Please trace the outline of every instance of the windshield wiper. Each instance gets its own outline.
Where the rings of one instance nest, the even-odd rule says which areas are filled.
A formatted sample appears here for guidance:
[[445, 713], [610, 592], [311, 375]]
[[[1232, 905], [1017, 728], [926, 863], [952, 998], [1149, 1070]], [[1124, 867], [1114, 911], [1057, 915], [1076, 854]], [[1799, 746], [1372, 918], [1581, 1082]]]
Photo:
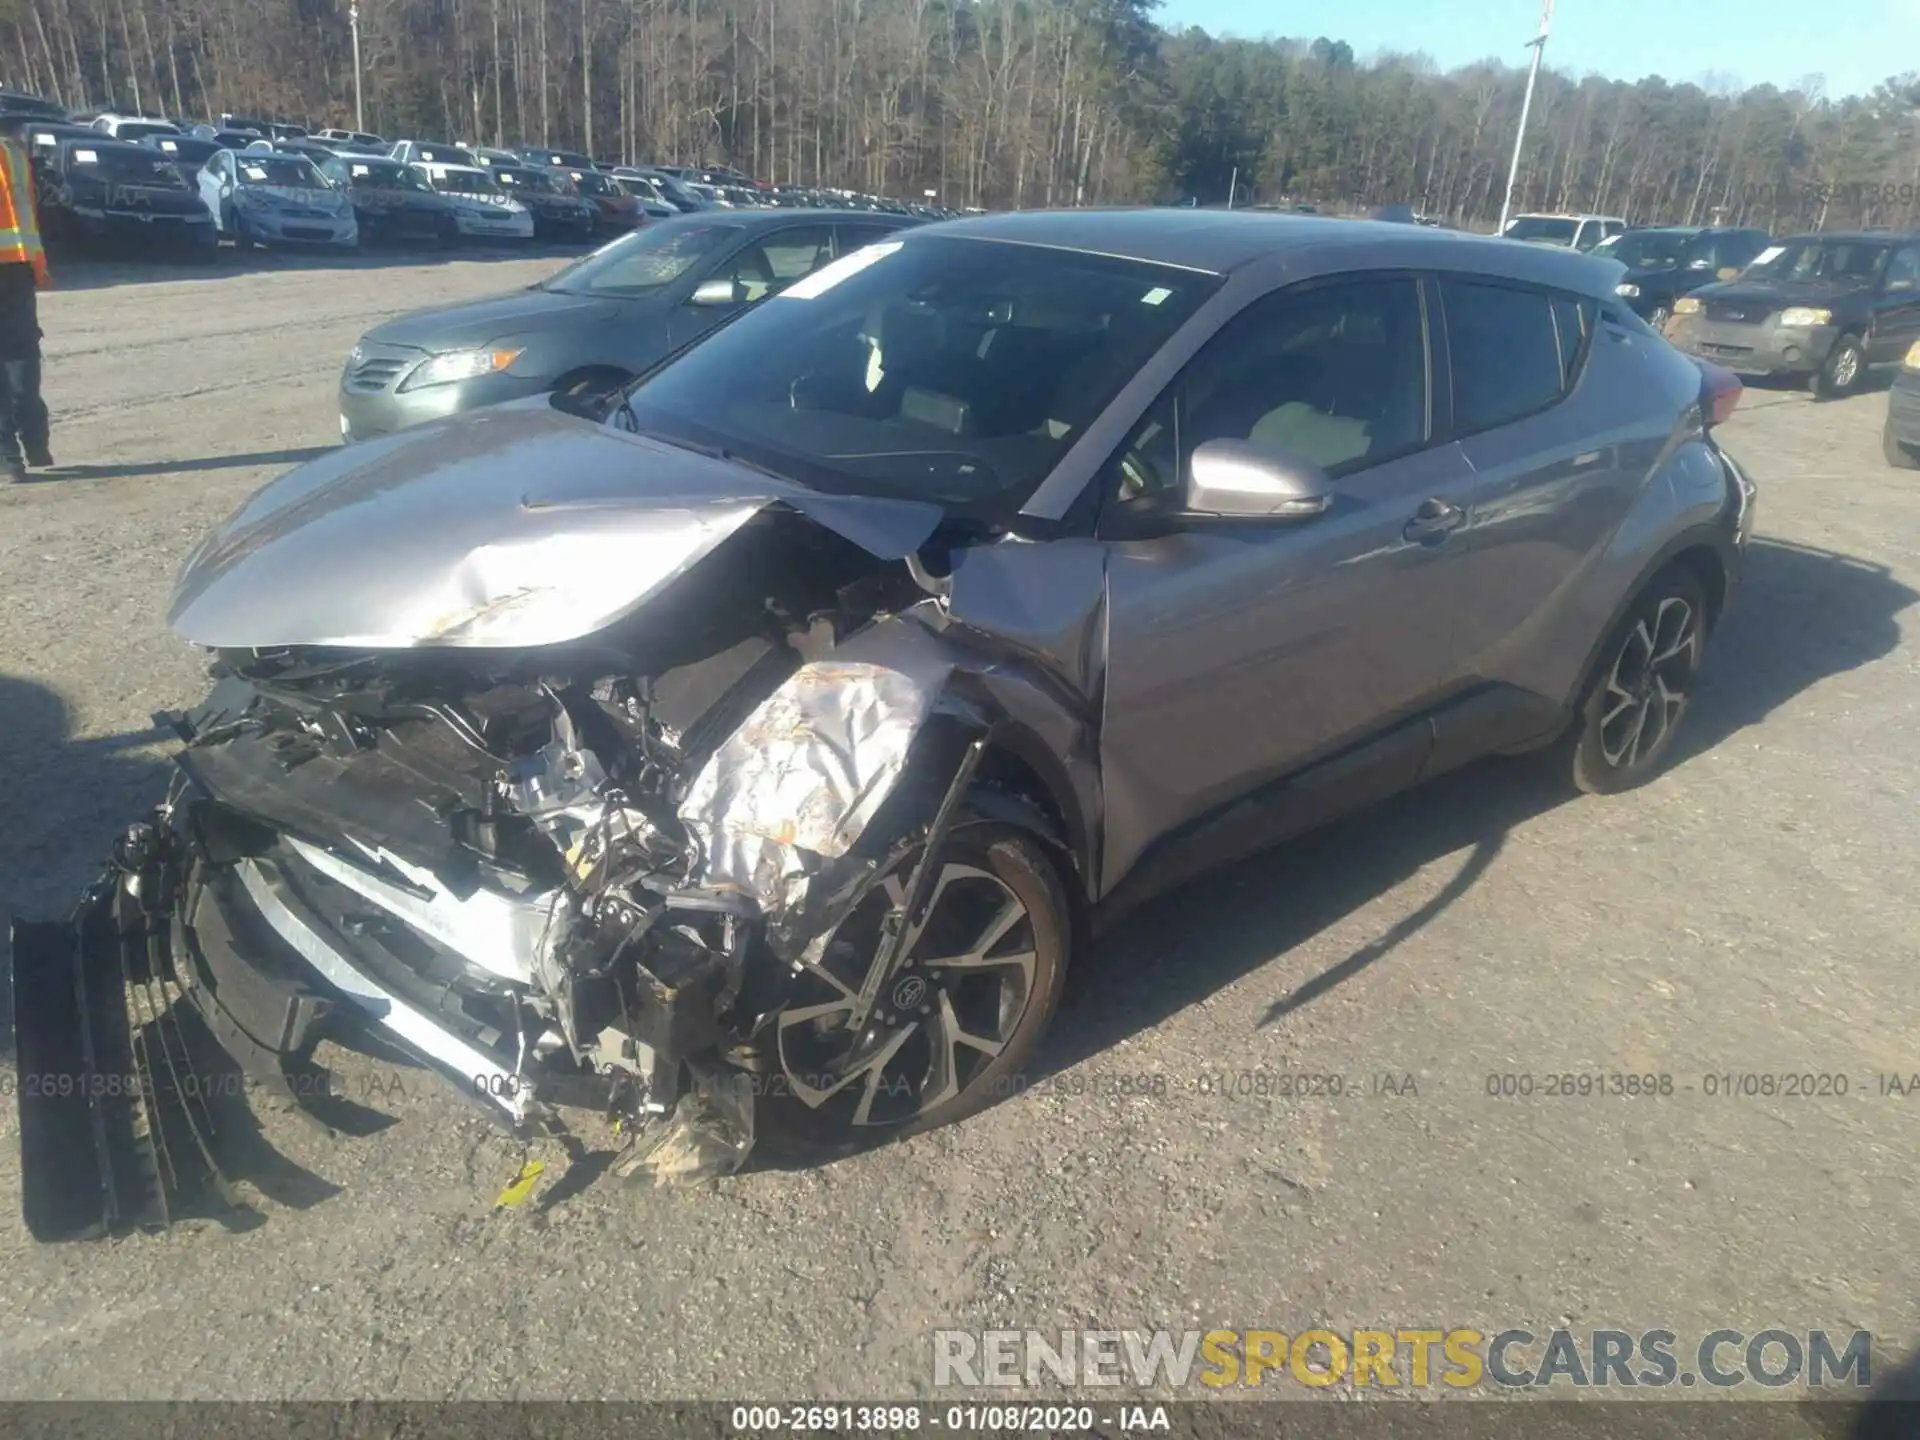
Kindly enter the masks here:
[[709, 445], [668, 434], [661, 431], [642, 429], [624, 390], [621, 401], [613, 413], [626, 416], [631, 433], [727, 463], [739, 466], [784, 483], [799, 483], [790, 476], [743, 456], [723, 446]]

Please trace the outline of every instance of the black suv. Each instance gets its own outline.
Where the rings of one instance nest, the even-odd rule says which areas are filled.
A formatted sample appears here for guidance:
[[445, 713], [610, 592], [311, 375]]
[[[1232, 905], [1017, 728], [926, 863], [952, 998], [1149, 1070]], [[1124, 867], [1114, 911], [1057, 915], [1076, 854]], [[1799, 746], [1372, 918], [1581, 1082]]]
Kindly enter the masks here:
[[1620, 262], [1628, 270], [1615, 289], [1627, 306], [1656, 329], [1663, 329], [1677, 299], [1710, 283], [1734, 279], [1769, 243], [1769, 234], [1763, 229], [1715, 227], [1645, 227], [1622, 232], [1601, 242], [1591, 253]]
[[1778, 241], [1762, 251], [1736, 280], [1708, 285], [1675, 302], [1668, 338], [1682, 350], [1742, 374], [1776, 374], [1810, 377], [1816, 394], [1824, 398], [1847, 394], [1860, 384], [1871, 366], [1896, 364], [1920, 334], [1920, 234], [1876, 231], [1803, 235]]

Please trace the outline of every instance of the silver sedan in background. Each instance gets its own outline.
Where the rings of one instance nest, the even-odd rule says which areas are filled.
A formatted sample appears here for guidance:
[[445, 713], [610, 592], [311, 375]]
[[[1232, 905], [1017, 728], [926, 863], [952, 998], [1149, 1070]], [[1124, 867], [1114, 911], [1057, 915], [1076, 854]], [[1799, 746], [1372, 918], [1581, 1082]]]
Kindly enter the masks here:
[[360, 240], [351, 194], [328, 181], [306, 156], [252, 148], [238, 151], [222, 149], [211, 156], [196, 176], [201, 196], [213, 214], [219, 232], [239, 246], [293, 243], [355, 250]]

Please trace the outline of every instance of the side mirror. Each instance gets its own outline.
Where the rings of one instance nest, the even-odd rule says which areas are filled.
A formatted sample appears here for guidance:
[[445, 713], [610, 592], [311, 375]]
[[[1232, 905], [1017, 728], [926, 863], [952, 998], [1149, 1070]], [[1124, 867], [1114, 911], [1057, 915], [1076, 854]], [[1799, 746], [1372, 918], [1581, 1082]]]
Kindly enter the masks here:
[[731, 279], [711, 279], [698, 285], [688, 300], [691, 305], [703, 307], [716, 307], [731, 306], [744, 300], [743, 287]]
[[1332, 503], [1331, 483], [1322, 469], [1308, 461], [1248, 441], [1221, 439], [1203, 442], [1193, 451], [1184, 485], [1184, 511], [1195, 517], [1283, 520], [1304, 519], [1323, 513]]

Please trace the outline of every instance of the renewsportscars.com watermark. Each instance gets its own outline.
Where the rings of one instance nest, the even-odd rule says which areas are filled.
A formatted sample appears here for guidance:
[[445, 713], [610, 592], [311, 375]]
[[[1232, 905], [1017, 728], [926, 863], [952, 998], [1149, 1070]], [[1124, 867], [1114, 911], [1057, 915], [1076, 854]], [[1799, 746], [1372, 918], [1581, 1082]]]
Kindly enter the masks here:
[[1464, 1390], [1538, 1388], [1629, 1390], [1751, 1387], [1867, 1390], [1872, 1385], [1871, 1332], [1715, 1329], [1689, 1343], [1672, 1330], [1556, 1329], [1541, 1335], [1521, 1329], [1432, 1328], [1263, 1330], [937, 1330], [932, 1337], [935, 1387], [1003, 1389], [1046, 1385], [1123, 1387], [1141, 1391], [1237, 1389], [1286, 1386]]

